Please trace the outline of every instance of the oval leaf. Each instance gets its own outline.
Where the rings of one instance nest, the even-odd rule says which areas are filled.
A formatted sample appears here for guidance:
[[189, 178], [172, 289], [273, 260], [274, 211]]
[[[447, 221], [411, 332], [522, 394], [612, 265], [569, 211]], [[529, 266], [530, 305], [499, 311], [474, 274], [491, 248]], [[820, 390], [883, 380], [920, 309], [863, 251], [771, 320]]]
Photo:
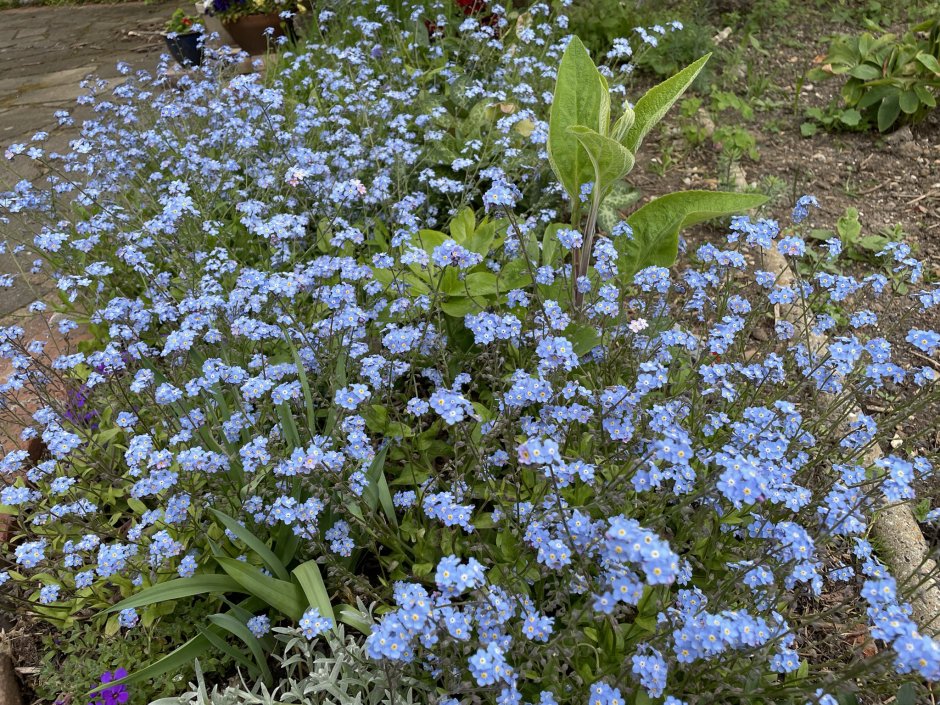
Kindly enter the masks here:
[[588, 156], [576, 138], [568, 132], [568, 128], [577, 125], [585, 125], [605, 134], [609, 128], [610, 108], [609, 89], [606, 80], [599, 72], [580, 39], [573, 37], [568, 44], [559, 66], [549, 121], [548, 153], [551, 166], [558, 179], [573, 199], [578, 198], [581, 185], [592, 181], [594, 170]]

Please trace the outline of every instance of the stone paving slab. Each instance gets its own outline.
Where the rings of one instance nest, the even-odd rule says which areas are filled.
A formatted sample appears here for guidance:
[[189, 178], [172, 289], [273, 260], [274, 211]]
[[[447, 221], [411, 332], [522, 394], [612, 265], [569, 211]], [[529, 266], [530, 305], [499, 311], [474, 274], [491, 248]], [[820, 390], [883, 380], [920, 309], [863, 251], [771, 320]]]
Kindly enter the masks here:
[[[78, 121], [91, 115], [89, 110], [76, 107], [75, 100], [82, 92], [79, 83], [90, 74], [111, 79], [119, 78], [116, 63], [125, 62], [134, 69], [153, 70], [161, 53], [167, 50], [159, 31], [177, 5], [169, 3], [148, 4], [134, 2], [111, 5], [86, 5], [62, 7], [26, 7], [0, 11], [0, 153], [11, 143], [27, 140], [39, 130], [50, 133], [46, 149], [63, 151], [76, 132], [76, 128], [60, 128], [52, 114], [59, 109], [68, 109]], [[41, 278], [31, 277], [32, 281], [19, 277], [13, 289], [0, 289], [0, 319], [48, 293], [50, 285]], [[21, 179], [34, 179], [42, 175], [41, 169], [22, 161], [15, 162], [13, 170], [0, 158], [0, 191], [8, 190]], [[0, 274], [29, 270], [32, 257], [26, 252], [15, 259], [10, 252], [0, 255]], [[0, 240], [30, 241], [33, 233], [9, 230], [18, 226], [0, 224]]]

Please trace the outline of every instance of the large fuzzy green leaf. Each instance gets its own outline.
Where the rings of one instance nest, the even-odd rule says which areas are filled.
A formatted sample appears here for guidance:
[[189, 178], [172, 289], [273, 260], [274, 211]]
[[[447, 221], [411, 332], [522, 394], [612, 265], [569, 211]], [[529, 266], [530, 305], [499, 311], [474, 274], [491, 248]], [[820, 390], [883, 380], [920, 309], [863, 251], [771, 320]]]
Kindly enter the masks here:
[[695, 62], [665, 81], [651, 88], [639, 99], [634, 108], [635, 118], [631, 127], [627, 130], [623, 140], [623, 145], [635, 155], [646, 135], [664, 116], [671, 107], [688, 88], [698, 75], [712, 54], [707, 54]]
[[684, 191], [669, 194], [651, 201], [630, 215], [626, 220], [633, 230], [632, 240], [622, 237], [616, 240], [618, 247], [623, 249], [631, 273], [649, 266], [670, 267], [677, 257], [679, 231], [683, 228], [712, 219], [743, 212], [758, 206], [766, 201], [768, 197], [758, 194], [743, 194], [730, 192]]
[[568, 132], [576, 138], [588, 155], [594, 170], [594, 178], [595, 188], [599, 189], [600, 197], [604, 198], [611, 187], [632, 170], [635, 162], [633, 154], [625, 147], [618, 142], [584, 125], [575, 125], [568, 128]]
[[594, 180], [594, 168], [588, 155], [576, 137], [568, 131], [574, 125], [584, 125], [606, 136], [609, 129], [610, 113], [609, 89], [605, 78], [600, 74], [581, 41], [575, 36], [568, 44], [559, 66], [549, 121], [548, 153], [551, 166], [556, 175], [573, 200], [578, 198], [581, 185]]

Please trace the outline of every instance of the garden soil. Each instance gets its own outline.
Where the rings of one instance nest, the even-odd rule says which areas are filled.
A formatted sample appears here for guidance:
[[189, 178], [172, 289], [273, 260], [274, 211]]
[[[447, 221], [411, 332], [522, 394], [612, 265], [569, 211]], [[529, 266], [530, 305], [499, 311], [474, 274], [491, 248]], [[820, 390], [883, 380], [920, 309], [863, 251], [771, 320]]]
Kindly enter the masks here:
[[[646, 196], [686, 189], [754, 189], [773, 195], [765, 214], [787, 224], [792, 205], [803, 193], [817, 196], [821, 208], [810, 211], [810, 227], [832, 230], [847, 208], [857, 208], [864, 236], [900, 226], [918, 258], [924, 262], [925, 282], [940, 282], [940, 110], [934, 112], [922, 123], [886, 134], [876, 132], [828, 132], [821, 127], [808, 138], [801, 133], [807, 107], [823, 107], [839, 99], [840, 79], [813, 83], [803, 82], [804, 72], [819, 65], [833, 34], [857, 32], [857, 28], [834, 24], [821, 14], [809, 14], [809, 22], [780, 29], [759, 38], [760, 47], [749, 47], [740, 63], [716, 67], [718, 85], [743, 96], [748, 94], [748, 82], [763, 78], [767, 86], [763, 102], [770, 108], [755, 111], [752, 121], [744, 121], [734, 112], [692, 118], [694, 125], [711, 132], [716, 122], [735, 120], [756, 136], [758, 160], [745, 159], [729, 169], [727, 157], [709, 140], [692, 149], [682, 132], [680, 120], [665, 120], [661, 131], [646, 142], [631, 180]], [[919, 410], [892, 430], [898, 439], [917, 435], [919, 444], [935, 451], [940, 450], [940, 402]], [[725, 232], [705, 226], [686, 232], [689, 252], [704, 240], [719, 242]], [[940, 309], [905, 318], [904, 326], [940, 330]], [[940, 506], [940, 474], [924, 484], [917, 496], [929, 499], [931, 507]], [[874, 417], [891, 412], [890, 403], [873, 397], [860, 400], [864, 411]], [[940, 359], [905, 350], [907, 364], [932, 367], [940, 373]], [[921, 525], [933, 547], [940, 549], [940, 526]], [[899, 317], [897, 309], [875, 311], [888, 324]], [[784, 31], [788, 41], [779, 41]]]

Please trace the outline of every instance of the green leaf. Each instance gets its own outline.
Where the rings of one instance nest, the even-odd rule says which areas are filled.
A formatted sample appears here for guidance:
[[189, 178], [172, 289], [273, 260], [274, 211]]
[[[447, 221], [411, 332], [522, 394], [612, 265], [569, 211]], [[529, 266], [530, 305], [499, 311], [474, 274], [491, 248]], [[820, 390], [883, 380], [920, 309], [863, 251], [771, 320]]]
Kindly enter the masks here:
[[848, 109], [844, 110], [839, 114], [839, 118], [842, 123], [848, 126], [853, 127], [858, 126], [862, 119], [862, 116], [860, 112], [852, 107]]
[[617, 141], [621, 143], [627, 132], [635, 122], [636, 116], [634, 111], [629, 105], [625, 105], [623, 114], [615, 123], [610, 136]]
[[241, 650], [231, 644], [217, 632], [207, 628], [200, 627], [198, 630], [201, 635], [208, 640], [211, 646], [237, 663], [245, 667], [253, 678], [260, 675], [260, 670], [250, 658]]
[[595, 188], [599, 190], [601, 200], [605, 197], [607, 192], [612, 186], [631, 171], [634, 165], [634, 155], [625, 147], [618, 142], [588, 127], [581, 125], [575, 125], [568, 128], [568, 133], [574, 135], [589, 156], [594, 169], [594, 178]]
[[285, 566], [269, 547], [249, 530], [233, 518], [218, 510], [210, 507], [210, 512], [231, 532], [251, 549], [280, 580], [289, 580], [289, 574]]
[[487, 256], [490, 254], [490, 249], [497, 233], [496, 223], [484, 221], [477, 226], [466, 247], [472, 251]]
[[906, 682], [899, 689], [896, 696], [896, 705], [916, 705], [917, 701], [917, 694], [915, 685], [911, 682]]
[[442, 311], [448, 315], [457, 318], [462, 318], [468, 314], [477, 312], [481, 310], [481, 306], [473, 300], [467, 297], [451, 297], [446, 301], [442, 302], [441, 307]]
[[171, 580], [151, 586], [119, 602], [101, 613], [104, 614], [114, 613], [129, 608], [135, 608], [168, 601], [204, 594], [235, 592], [245, 592], [241, 585], [231, 577], [219, 574], [207, 574]]
[[620, 218], [620, 215], [616, 209], [608, 205], [605, 201], [598, 210], [597, 219], [597, 231], [604, 233], [610, 233]]
[[802, 137], [810, 137], [817, 132], [817, 125], [812, 122], [807, 121], [800, 124], [800, 130]]
[[553, 265], [556, 254], [560, 244], [556, 236], [558, 231], [570, 227], [570, 225], [561, 223], [552, 223], [545, 228], [542, 239], [542, 253], [541, 261], [543, 265]]
[[940, 74], [940, 61], [932, 55], [924, 52], [922, 52], [917, 55], [916, 59], [920, 63], [929, 71], [935, 74]]
[[633, 230], [633, 239], [619, 238], [615, 241], [619, 247], [625, 248], [631, 265], [631, 273], [652, 265], [670, 267], [675, 261], [678, 249], [678, 233], [683, 228], [712, 219], [743, 212], [759, 206], [767, 200], [766, 196], [758, 194], [743, 194], [727, 192], [685, 191], [666, 195], [649, 202], [628, 217], [627, 221]]
[[216, 560], [226, 573], [230, 576], [249, 594], [260, 599], [283, 614], [295, 621], [299, 620], [303, 613], [306, 600], [301, 588], [293, 583], [265, 575], [257, 568], [236, 559], [225, 557], [216, 557]]
[[688, 88], [698, 75], [712, 54], [707, 54], [692, 64], [665, 81], [652, 88], [641, 97], [635, 106], [636, 119], [634, 123], [625, 135], [623, 143], [631, 153], [636, 154], [644, 138], [655, 125], [660, 121], [675, 102]]
[[879, 103], [887, 96], [892, 95], [896, 95], [897, 89], [892, 86], [883, 85], [879, 85], [866, 92], [863, 97], [859, 99], [856, 107], [860, 110], [864, 110]]
[[424, 229], [418, 232], [414, 237], [414, 244], [428, 253], [431, 254], [435, 248], [450, 239], [446, 234], [439, 231]]
[[297, 370], [298, 378], [302, 388], [304, 398], [307, 421], [307, 427], [311, 436], [316, 435], [316, 410], [313, 403], [309, 383], [303, 361], [300, 357], [299, 353], [287, 334], [284, 337], [290, 347], [291, 353]]
[[878, 110], [878, 128], [880, 132], [884, 132], [891, 128], [900, 114], [899, 95], [888, 95], [882, 102]]
[[551, 168], [572, 199], [578, 199], [581, 185], [592, 181], [594, 170], [589, 157], [575, 136], [568, 132], [568, 128], [577, 125], [586, 125], [605, 135], [609, 129], [610, 111], [609, 89], [606, 80], [599, 72], [580, 39], [573, 37], [568, 44], [559, 66], [549, 121], [548, 152]]
[[565, 337], [572, 343], [573, 351], [580, 356], [585, 354], [602, 343], [602, 338], [597, 329], [590, 325], [572, 324], [565, 331]]
[[265, 681], [270, 684], [273, 679], [267, 664], [267, 659], [265, 650], [258, 638], [249, 630], [247, 626], [230, 614], [219, 613], [211, 615], [208, 618], [212, 623], [229, 632], [242, 641], [252, 653]]
[[882, 77], [882, 70], [879, 68], [870, 64], [864, 63], [853, 66], [846, 74], [864, 81], [874, 80]]
[[916, 112], [920, 106], [920, 102], [915, 91], [911, 90], [907, 90], [900, 95], [899, 100], [900, 109], [906, 114], [912, 114]]
[[848, 246], [852, 245], [860, 235], [862, 227], [859, 220], [859, 213], [857, 209], [849, 207], [841, 217], [837, 220], [837, 231], [844, 244]]
[[343, 604], [338, 605], [339, 615], [339, 622], [349, 625], [366, 635], [371, 634], [371, 624], [363, 615], [361, 611], [349, 605]]
[[859, 238], [856, 244], [860, 248], [872, 253], [881, 252], [888, 243], [891, 242], [888, 238], [878, 235], [871, 235]]
[[398, 526], [397, 517], [384, 473], [384, 465], [390, 445], [385, 445], [376, 455], [366, 475], [368, 483], [362, 495], [369, 507], [374, 510], [380, 502], [384, 512], [389, 521], [393, 526]]
[[315, 561], [310, 560], [294, 569], [293, 574], [303, 591], [310, 606], [316, 607], [322, 616], [328, 618], [336, 624], [336, 619], [329, 596], [318, 565]]
[[462, 245], [469, 241], [475, 230], [476, 225], [474, 212], [472, 208], [466, 207], [457, 213], [451, 221], [449, 229], [451, 237], [459, 244]]
[[198, 635], [184, 644], [174, 651], [155, 662], [139, 670], [131, 672], [124, 678], [101, 684], [88, 694], [94, 694], [106, 688], [121, 684], [130, 684], [152, 679], [170, 671], [180, 671], [192, 665], [193, 661], [204, 653], [210, 647], [210, 642], [202, 635]]
[[621, 181], [614, 185], [605, 199], [604, 205], [610, 206], [618, 210], [624, 210], [634, 205], [641, 197], [641, 192], [624, 181]]
[[499, 283], [497, 275], [491, 272], [473, 272], [466, 275], [464, 282], [458, 282], [460, 293], [468, 292], [468, 295], [472, 297], [482, 297], [496, 294], [499, 289]]
[[936, 99], [929, 89], [922, 85], [915, 85], [914, 90], [918, 98], [922, 104], [932, 108], [936, 107], [937, 104]]

